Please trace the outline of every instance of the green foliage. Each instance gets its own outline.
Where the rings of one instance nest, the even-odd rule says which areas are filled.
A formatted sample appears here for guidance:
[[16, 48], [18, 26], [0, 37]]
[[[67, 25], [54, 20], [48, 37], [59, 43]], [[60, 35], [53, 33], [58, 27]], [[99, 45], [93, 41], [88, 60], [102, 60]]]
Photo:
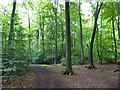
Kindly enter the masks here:
[[[38, 51], [36, 55], [33, 55], [33, 58], [32, 63], [41, 64], [53, 64], [54, 62], [55, 57], [54, 53], [51, 53], [50, 50], [46, 50], [46, 52], [44, 56], [42, 51], [38, 53]], [[61, 53], [58, 52], [57, 57], [57, 61], [59, 64], [61, 57], [62, 59]]]
[[[78, 56], [71, 56], [72, 64], [73, 65], [78, 65], [82, 64], [82, 61], [80, 57]], [[66, 58], [62, 58], [61, 61], [61, 65], [65, 66], [66, 64]]]

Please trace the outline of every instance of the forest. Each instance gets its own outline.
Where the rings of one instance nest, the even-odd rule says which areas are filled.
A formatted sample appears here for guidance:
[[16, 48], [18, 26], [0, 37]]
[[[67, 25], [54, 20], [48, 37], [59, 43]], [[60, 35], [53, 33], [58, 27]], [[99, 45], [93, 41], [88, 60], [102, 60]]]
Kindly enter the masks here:
[[0, 61], [1, 67], [1, 79], [0, 77], [2, 88], [120, 88], [120, 53], [120, 1], [108, 2], [89, 1], [79, 0], [72, 0], [74, 1], [66, 0], [49, 0], [45, 1], [39, 0], [8, 0], [4, 1], [0, 1], [0, 16], [1, 46], [1, 63]]

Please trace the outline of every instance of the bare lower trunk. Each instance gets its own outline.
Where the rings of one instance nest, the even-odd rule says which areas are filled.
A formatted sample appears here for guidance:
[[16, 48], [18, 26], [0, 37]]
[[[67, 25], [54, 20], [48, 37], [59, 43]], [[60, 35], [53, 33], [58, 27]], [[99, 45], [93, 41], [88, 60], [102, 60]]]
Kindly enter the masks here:
[[61, 24], [62, 36], [62, 59], [64, 56], [64, 45], [63, 47], [64, 36], [63, 25], [62, 14], [62, 10], [60, 6], [61, 16]]
[[71, 45], [70, 32], [70, 20], [69, 7], [69, 2], [65, 2], [65, 6], [66, 18], [66, 69], [64, 73], [64, 74], [71, 75], [73, 74], [71, 62]]
[[101, 62], [101, 58], [99, 49], [98, 44], [98, 38], [99, 34], [98, 36], [99, 32], [98, 27], [97, 25], [97, 51], [98, 55], [99, 63], [102, 64]]
[[[58, 63], [57, 62], [57, 8], [55, 8], [55, 59], [54, 64]], [[55, 4], [56, 6], [56, 2], [55, 0]]]
[[120, 24], [120, 0], [118, 3], [118, 11], [119, 9], [118, 14], [118, 28], [119, 40], [120, 38], [120, 30], [119, 26], [120, 28], [119, 22]]
[[114, 23], [113, 17], [112, 15], [112, 20], [113, 32], [114, 41], [115, 47], [115, 61], [117, 64], [117, 52], [116, 41], [115, 36]]
[[14, 32], [14, 18], [16, 6], [16, 0], [14, 0], [13, 4], [13, 8], [11, 18], [10, 30], [9, 35], [8, 46], [10, 46], [10, 51], [9, 49], [10, 54], [9, 52], [9, 58], [10, 60], [13, 59], [13, 46]]
[[42, 34], [42, 36], [43, 48], [43, 57], [45, 55], [45, 51], [44, 42], [44, 13], [42, 19], [43, 17], [43, 25], [42, 23], [43, 27], [41, 30]]
[[83, 47], [82, 34], [82, 23], [81, 19], [80, 6], [80, 0], [79, 1], [79, 12], [80, 24], [80, 38], [81, 50], [81, 59], [84, 65], [84, 56]]
[[100, 10], [102, 6], [102, 2], [100, 5], [100, 8], [98, 10], [98, 1], [97, 4], [95, 15], [94, 26], [91, 42], [90, 47], [90, 53], [91, 65], [94, 69], [95, 65], [94, 67], [93, 57], [93, 45], [96, 31], [97, 25], [97, 21]]
[[40, 49], [41, 37], [41, 15], [40, 18], [40, 22], [39, 33], [39, 39], [38, 37], [39, 41], [39, 51], [40, 53]]

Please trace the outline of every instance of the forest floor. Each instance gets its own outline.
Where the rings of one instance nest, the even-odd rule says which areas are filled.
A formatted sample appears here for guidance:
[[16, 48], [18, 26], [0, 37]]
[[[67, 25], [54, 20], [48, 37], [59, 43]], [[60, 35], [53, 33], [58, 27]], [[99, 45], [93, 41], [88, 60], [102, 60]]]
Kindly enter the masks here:
[[31, 68], [35, 73], [36, 75], [36, 77], [33, 83], [34, 83], [34, 88], [117, 88], [120, 83], [119, 84], [118, 79], [120, 79], [118, 76], [120, 76], [120, 72], [113, 73], [115, 72], [113, 72], [117, 67], [118, 69], [118, 66], [114, 64], [107, 64], [101, 65], [97, 63], [95, 63], [95, 66], [99, 69], [93, 70], [89, 70], [83, 67], [87, 65], [73, 65], [73, 70], [76, 75], [70, 76], [60, 74], [62, 73], [60, 72], [65, 70], [65, 66], [57, 65], [56, 66], [52, 65], [45, 66], [37, 65], [32, 65]]
[[60, 72], [65, 70], [65, 66], [57, 65], [45, 65], [33, 64], [30, 66], [30, 70], [32, 71], [29, 71], [23, 75], [19, 77], [15, 78], [7, 79], [3, 79], [3, 88], [117, 88], [120, 83], [120, 72], [116, 72], [114, 73], [113, 71], [118, 68], [118, 65], [112, 64], [106, 64], [100, 65], [100, 64], [95, 62], [95, 66], [99, 69], [89, 70], [83, 67], [88, 65], [90, 64], [84, 65], [74, 65], [72, 66], [73, 70], [76, 75], [70, 76], [60, 74], [62, 73]]

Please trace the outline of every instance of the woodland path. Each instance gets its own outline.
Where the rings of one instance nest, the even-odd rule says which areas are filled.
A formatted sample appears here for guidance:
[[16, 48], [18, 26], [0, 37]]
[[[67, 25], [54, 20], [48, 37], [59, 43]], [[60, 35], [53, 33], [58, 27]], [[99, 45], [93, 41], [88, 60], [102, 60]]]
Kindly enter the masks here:
[[38, 66], [40, 65], [36, 66], [38, 65], [35, 65], [31, 66], [31, 69], [35, 72], [36, 76], [36, 77], [33, 83], [34, 83], [34, 88], [62, 88], [60, 87], [68, 88], [65, 83], [62, 83], [64, 82], [60, 80], [62, 79], [57, 78], [53, 71], [52, 71], [46, 67], [44, 66]]
[[65, 66], [55, 66], [51, 65], [48, 67], [49, 66], [32, 65], [31, 68], [35, 73], [36, 75], [35, 79], [33, 83], [34, 83], [34, 88], [117, 88], [119, 85], [118, 79], [120, 79], [120, 77], [117, 76], [120, 76], [120, 73], [119, 72], [115, 73], [112, 71], [114, 70], [119, 66], [115, 65], [104, 65], [94, 64], [99, 68], [96, 70], [88, 70], [82, 67], [85, 65], [77, 65], [73, 66], [73, 70], [76, 74], [77, 75], [69, 76], [65, 75], [61, 75], [61, 72], [59, 71], [63, 71], [65, 70]]

